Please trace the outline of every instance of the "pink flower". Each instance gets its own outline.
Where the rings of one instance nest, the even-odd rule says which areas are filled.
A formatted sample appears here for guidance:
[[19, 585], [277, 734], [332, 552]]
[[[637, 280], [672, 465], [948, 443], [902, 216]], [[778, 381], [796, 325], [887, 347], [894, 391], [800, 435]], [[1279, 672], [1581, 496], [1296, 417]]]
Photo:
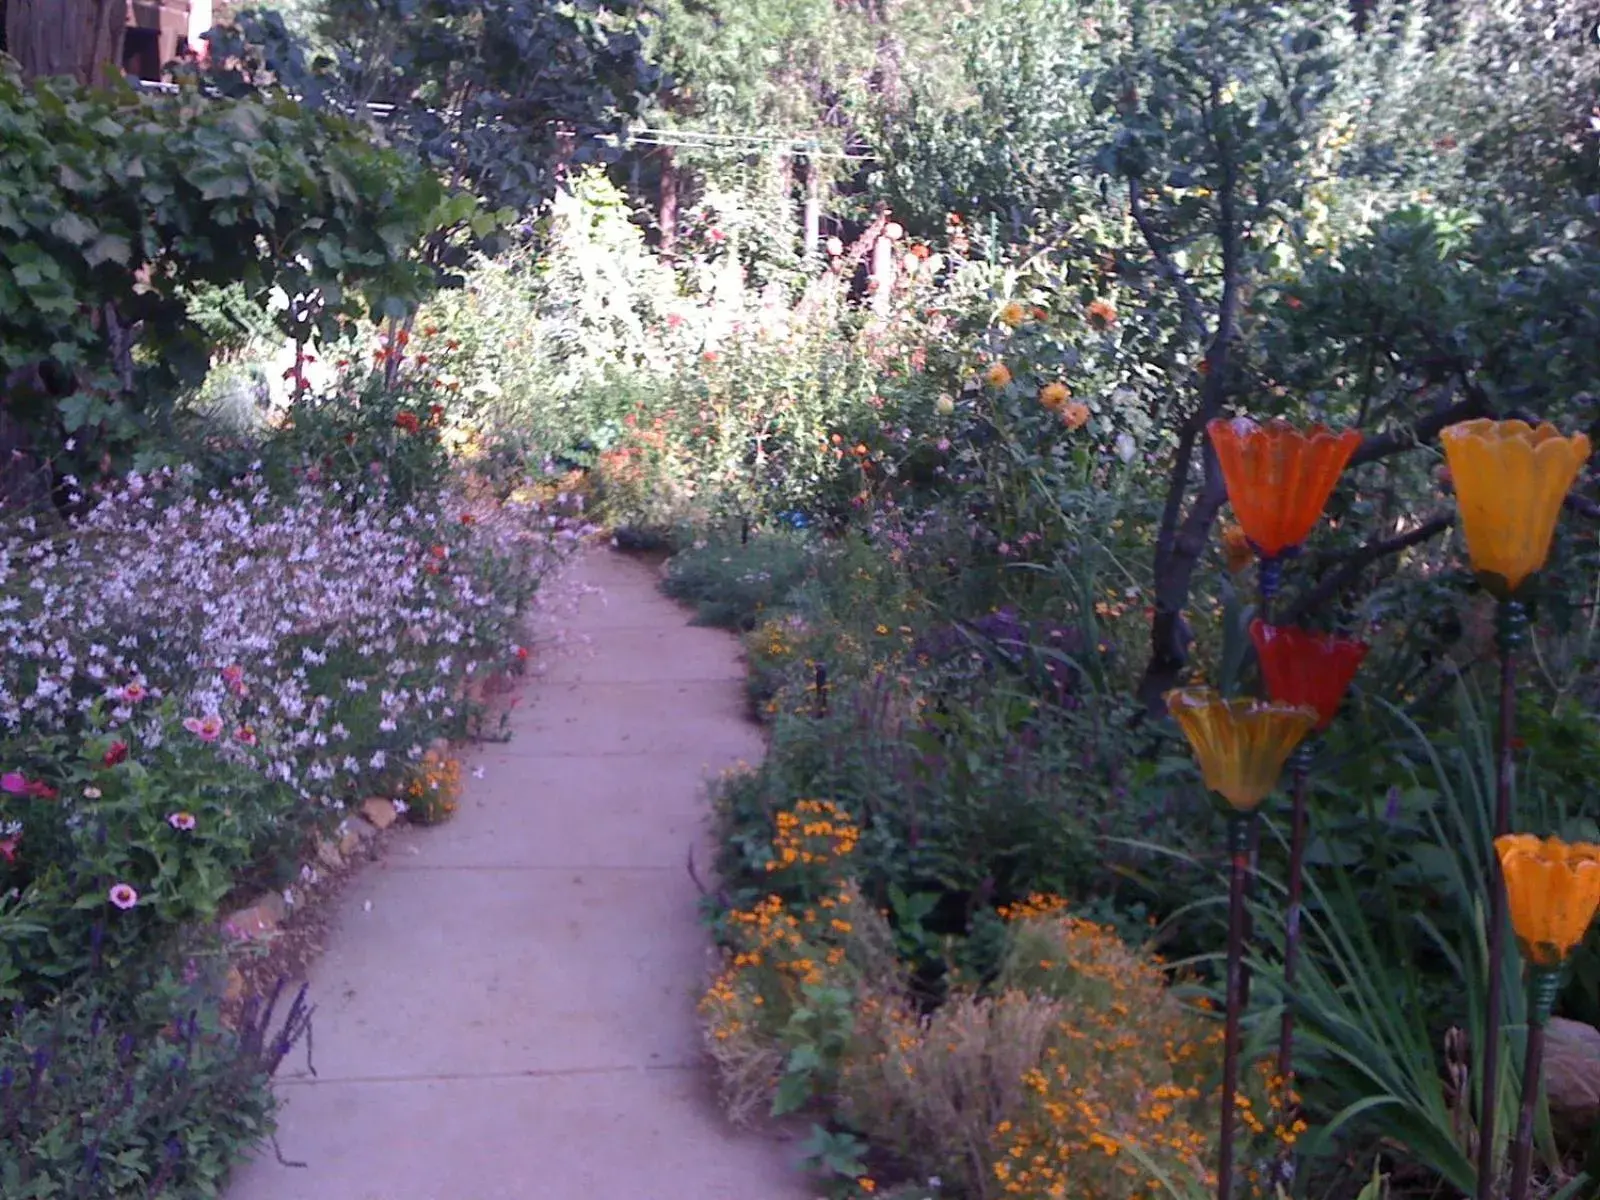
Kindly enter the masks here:
[[236, 741], [247, 746], [255, 746], [258, 742], [257, 735], [251, 727], [242, 724], [235, 732], [233, 736]]
[[17, 848], [21, 837], [14, 836], [6, 839], [0, 839], [0, 858], [9, 864], [16, 861]]
[[111, 903], [121, 910], [128, 910], [134, 907], [138, 902], [139, 896], [136, 890], [126, 883], [118, 883], [111, 888], [108, 895]]
[[126, 684], [120, 691], [121, 700], [130, 704], [137, 704], [148, 696], [148, 691], [145, 686], [137, 682]]
[[173, 829], [184, 831], [192, 831], [196, 826], [196, 819], [190, 812], [180, 811], [169, 814], [166, 819]]
[[201, 718], [191, 717], [185, 718], [183, 725], [185, 729], [205, 742], [213, 742], [221, 735], [224, 726], [220, 717], [213, 714]]
[[28, 789], [28, 780], [19, 772], [12, 771], [0, 775], [0, 790], [13, 795], [21, 795], [26, 793]]

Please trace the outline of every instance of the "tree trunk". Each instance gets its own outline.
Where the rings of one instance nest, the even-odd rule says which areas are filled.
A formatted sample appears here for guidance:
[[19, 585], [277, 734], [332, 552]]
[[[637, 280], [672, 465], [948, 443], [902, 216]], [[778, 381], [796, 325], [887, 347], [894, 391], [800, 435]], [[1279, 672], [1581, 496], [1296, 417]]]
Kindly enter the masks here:
[[7, 0], [5, 34], [8, 51], [20, 64], [25, 78], [70, 77], [83, 84], [104, 84], [112, 72], [120, 71], [126, 14], [126, 0]]

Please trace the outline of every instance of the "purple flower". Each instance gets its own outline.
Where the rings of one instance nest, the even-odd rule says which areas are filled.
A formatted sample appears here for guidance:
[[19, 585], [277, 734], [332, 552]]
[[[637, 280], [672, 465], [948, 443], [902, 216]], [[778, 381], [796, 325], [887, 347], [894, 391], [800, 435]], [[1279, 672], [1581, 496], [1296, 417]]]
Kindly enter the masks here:
[[21, 795], [26, 792], [28, 784], [24, 776], [19, 772], [12, 771], [0, 775], [0, 790], [13, 795]]

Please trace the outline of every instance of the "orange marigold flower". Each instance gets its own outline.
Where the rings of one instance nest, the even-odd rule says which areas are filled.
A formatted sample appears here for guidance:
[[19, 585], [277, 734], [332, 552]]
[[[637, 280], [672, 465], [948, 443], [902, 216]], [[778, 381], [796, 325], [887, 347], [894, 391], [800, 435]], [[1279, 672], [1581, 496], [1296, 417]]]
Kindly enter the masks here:
[[1090, 304], [1087, 309], [1087, 315], [1090, 322], [1098, 328], [1107, 329], [1116, 322], [1118, 315], [1117, 309], [1110, 301], [1103, 299], [1097, 299]]
[[1002, 388], [1008, 385], [1012, 380], [1012, 375], [1009, 369], [1004, 363], [996, 362], [987, 369], [984, 375], [986, 381], [991, 387]]
[[1053, 382], [1043, 386], [1039, 393], [1039, 400], [1042, 406], [1052, 411], [1061, 410], [1067, 403], [1070, 397], [1070, 391], [1064, 383], [1058, 382]]
[[1010, 301], [1002, 308], [999, 314], [999, 320], [1009, 327], [1016, 328], [1025, 322], [1028, 318], [1028, 311], [1020, 302]]
[[1220, 538], [1225, 560], [1229, 571], [1234, 574], [1238, 574], [1246, 570], [1254, 561], [1255, 554], [1242, 527], [1235, 522], [1222, 528]]
[[1075, 402], [1065, 405], [1061, 411], [1061, 418], [1068, 428], [1074, 431], [1083, 427], [1090, 420], [1091, 412], [1087, 405], [1081, 402]]

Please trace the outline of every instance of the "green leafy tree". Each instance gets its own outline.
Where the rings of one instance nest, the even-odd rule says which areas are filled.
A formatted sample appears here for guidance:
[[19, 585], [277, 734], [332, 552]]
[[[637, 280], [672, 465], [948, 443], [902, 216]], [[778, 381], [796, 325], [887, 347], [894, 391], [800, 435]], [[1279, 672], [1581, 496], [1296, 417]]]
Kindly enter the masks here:
[[311, 111], [285, 97], [217, 101], [193, 94], [143, 96], [126, 89], [83, 89], [65, 82], [24, 83], [14, 72], [0, 72], [0, 115], [9, 131], [0, 153], [0, 375], [6, 382], [8, 416], [28, 429], [34, 451], [49, 458], [70, 444], [59, 466], [80, 473], [123, 463], [165, 427], [178, 392], [199, 382], [208, 368], [212, 344], [189, 302], [197, 285], [238, 285], [263, 307], [275, 288], [295, 300], [279, 317], [282, 331], [297, 340], [336, 332], [353, 320], [408, 313], [432, 283], [417, 250], [429, 230], [457, 221], [471, 205], [470, 197], [448, 197], [437, 179], [395, 153], [373, 146], [362, 127], [335, 113]]
[[[429, 170], [449, 186], [467, 188], [489, 209], [512, 215], [533, 211], [549, 197], [570, 170], [613, 153], [613, 143], [658, 84], [658, 70], [644, 55], [644, 7], [635, 0], [321, 0], [313, 32], [328, 52], [309, 55], [278, 12], [242, 10], [233, 26], [215, 33], [216, 83], [237, 95], [274, 80], [320, 107], [333, 107], [361, 117], [379, 116], [384, 140], [415, 152]], [[465, 248], [439, 240], [429, 246], [433, 258], [464, 262]]]

